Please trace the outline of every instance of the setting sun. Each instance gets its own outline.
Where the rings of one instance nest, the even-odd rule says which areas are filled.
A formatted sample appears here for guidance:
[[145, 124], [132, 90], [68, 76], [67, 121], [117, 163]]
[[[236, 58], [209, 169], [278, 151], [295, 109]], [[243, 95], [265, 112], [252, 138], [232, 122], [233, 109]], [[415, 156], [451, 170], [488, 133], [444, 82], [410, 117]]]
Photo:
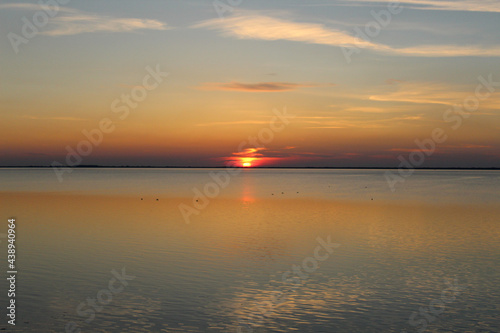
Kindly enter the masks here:
[[246, 162], [242, 164], [244, 168], [245, 167], [251, 167], [251, 163], [250, 162]]

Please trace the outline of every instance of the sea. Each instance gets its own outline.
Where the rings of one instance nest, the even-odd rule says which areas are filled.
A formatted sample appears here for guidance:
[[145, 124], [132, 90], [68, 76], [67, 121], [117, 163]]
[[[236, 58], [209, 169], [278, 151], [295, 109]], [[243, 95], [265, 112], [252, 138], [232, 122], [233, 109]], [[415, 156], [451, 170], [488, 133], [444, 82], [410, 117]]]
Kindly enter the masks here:
[[[417, 170], [400, 175], [397, 170], [370, 169], [146, 168], [75, 168], [61, 175], [49, 168], [0, 168], [0, 270], [3, 282], [0, 289], [1, 316], [0, 329], [9, 332], [384, 332], [500, 332], [500, 170]], [[9, 250], [15, 249], [14, 267], [8, 260]], [[9, 308], [13, 298], [15, 303], [13, 326]], [[10, 292], [13, 274], [15, 278], [13, 297]]]

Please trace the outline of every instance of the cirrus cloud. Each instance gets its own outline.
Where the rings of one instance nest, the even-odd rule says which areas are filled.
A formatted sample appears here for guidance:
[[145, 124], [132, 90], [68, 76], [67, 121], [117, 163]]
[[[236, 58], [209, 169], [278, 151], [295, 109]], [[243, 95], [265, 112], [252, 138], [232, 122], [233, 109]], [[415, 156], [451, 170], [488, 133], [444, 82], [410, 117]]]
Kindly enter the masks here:
[[[40, 33], [49, 36], [61, 36], [74, 35], [83, 33], [106, 32], [130, 32], [142, 29], [157, 30], [167, 30], [172, 28], [167, 26], [164, 22], [152, 19], [130, 18], [119, 18], [91, 13], [84, 12], [73, 8], [65, 7], [59, 7], [57, 10], [51, 9], [57, 13], [49, 19], [48, 23]], [[0, 5], [0, 9], [8, 9], [32, 11], [43, 11], [45, 6], [33, 4], [19, 3], [9, 3]]]
[[206, 90], [235, 91], [248, 92], [278, 92], [294, 90], [304, 87], [334, 86], [334, 84], [326, 84], [304, 83], [276, 82], [269, 82], [247, 83], [232, 81], [233, 82], [225, 83], [210, 82], [204, 84], [197, 89]]
[[[494, 0], [481, 1], [473, 0], [452, 0], [454, 1], [446, 0], [403, 0], [398, 2], [404, 7], [417, 10], [430, 10], [453, 11], [489, 12], [500, 12], [500, 0]], [[350, 6], [372, 4], [376, 4], [381, 6], [385, 6], [389, 3], [395, 2], [392, 0], [350, 0], [348, 1], [343, 1], [342, 5]]]
[[219, 31], [223, 36], [243, 39], [264, 40], [269, 41], [284, 40], [314, 44], [345, 47], [352, 47], [360, 49], [368, 49], [379, 52], [394, 55], [428, 57], [445, 57], [476, 56], [481, 57], [500, 56], [500, 46], [494, 46], [484, 47], [480, 45], [420, 45], [402, 48], [398, 48], [378, 43], [363, 40], [344, 31], [329, 27], [323, 24], [291, 21], [280, 18], [263, 15], [258, 12], [243, 10], [224, 20], [214, 19], [201, 22], [192, 26], [192, 28], [201, 28]]
[[194, 28], [203, 28], [220, 31], [225, 36], [235, 37], [241, 39], [253, 39], [273, 41], [278, 40], [288, 40], [313, 44], [334, 45], [355, 45], [359, 47], [375, 47], [375, 44], [361, 40], [342, 31], [328, 28], [321, 24], [313, 23], [298, 23], [273, 17], [261, 15], [250, 11], [240, 11], [240, 14], [236, 14], [223, 20], [217, 19], [207, 20], [192, 26]]

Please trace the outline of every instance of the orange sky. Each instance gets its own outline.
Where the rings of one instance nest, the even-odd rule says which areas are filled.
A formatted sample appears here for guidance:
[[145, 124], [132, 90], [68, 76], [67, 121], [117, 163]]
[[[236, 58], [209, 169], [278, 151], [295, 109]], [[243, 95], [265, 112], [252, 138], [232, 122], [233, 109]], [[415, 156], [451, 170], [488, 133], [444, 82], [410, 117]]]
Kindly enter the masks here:
[[[499, 3], [491, 2], [480, 8], [469, 6], [467, 1], [445, 2], [430, 0], [421, 8], [414, 6], [415, 0], [404, 2], [401, 8], [383, 28], [372, 13], [389, 10], [384, 1], [361, 1], [319, 3], [317, 7], [278, 5], [261, 2], [243, 4], [222, 18], [210, 7], [180, 2], [155, 3], [145, 8], [134, 4], [125, 9], [116, 1], [91, 5], [83, 1], [74, 1], [62, 7], [34, 37], [23, 37], [23, 15], [29, 18], [41, 10], [37, 4], [11, 2], [0, 4], [1, 34], [9, 37], [1, 41], [0, 166], [49, 165], [54, 162], [67, 165], [69, 154], [78, 153], [79, 164], [153, 166], [218, 166], [231, 162], [261, 166], [397, 167], [400, 159], [420, 149], [415, 141], [431, 139], [433, 130], [442, 128], [447, 140], [437, 144], [422, 166], [436, 167], [500, 167], [500, 88], [498, 19]], [[381, 26], [374, 36], [357, 36], [371, 22]], [[275, 113], [294, 115], [284, 122]], [[15, 42], [14, 35], [25, 38], [26, 42]], [[347, 47], [358, 50], [346, 57]]]

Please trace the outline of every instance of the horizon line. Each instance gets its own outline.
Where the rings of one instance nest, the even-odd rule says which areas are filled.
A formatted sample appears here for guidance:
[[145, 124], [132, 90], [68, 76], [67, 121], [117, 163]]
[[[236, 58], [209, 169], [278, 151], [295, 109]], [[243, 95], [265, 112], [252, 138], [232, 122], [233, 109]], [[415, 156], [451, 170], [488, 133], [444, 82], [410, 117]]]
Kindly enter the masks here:
[[[401, 169], [398, 167], [377, 167], [373, 166], [365, 167], [359, 166], [337, 167], [325, 166], [321, 167], [311, 166], [257, 166], [253, 167], [231, 166], [122, 166], [92, 165], [77, 165], [70, 168], [166, 168], [173, 168], [182, 169], [186, 168], [195, 169], [213, 169], [230, 168], [253, 169], [385, 169], [394, 170]], [[500, 167], [415, 167], [414, 170], [500, 170]], [[33, 166], [0, 166], [0, 168], [51, 168], [53, 167], [44, 165], [40, 166]]]

